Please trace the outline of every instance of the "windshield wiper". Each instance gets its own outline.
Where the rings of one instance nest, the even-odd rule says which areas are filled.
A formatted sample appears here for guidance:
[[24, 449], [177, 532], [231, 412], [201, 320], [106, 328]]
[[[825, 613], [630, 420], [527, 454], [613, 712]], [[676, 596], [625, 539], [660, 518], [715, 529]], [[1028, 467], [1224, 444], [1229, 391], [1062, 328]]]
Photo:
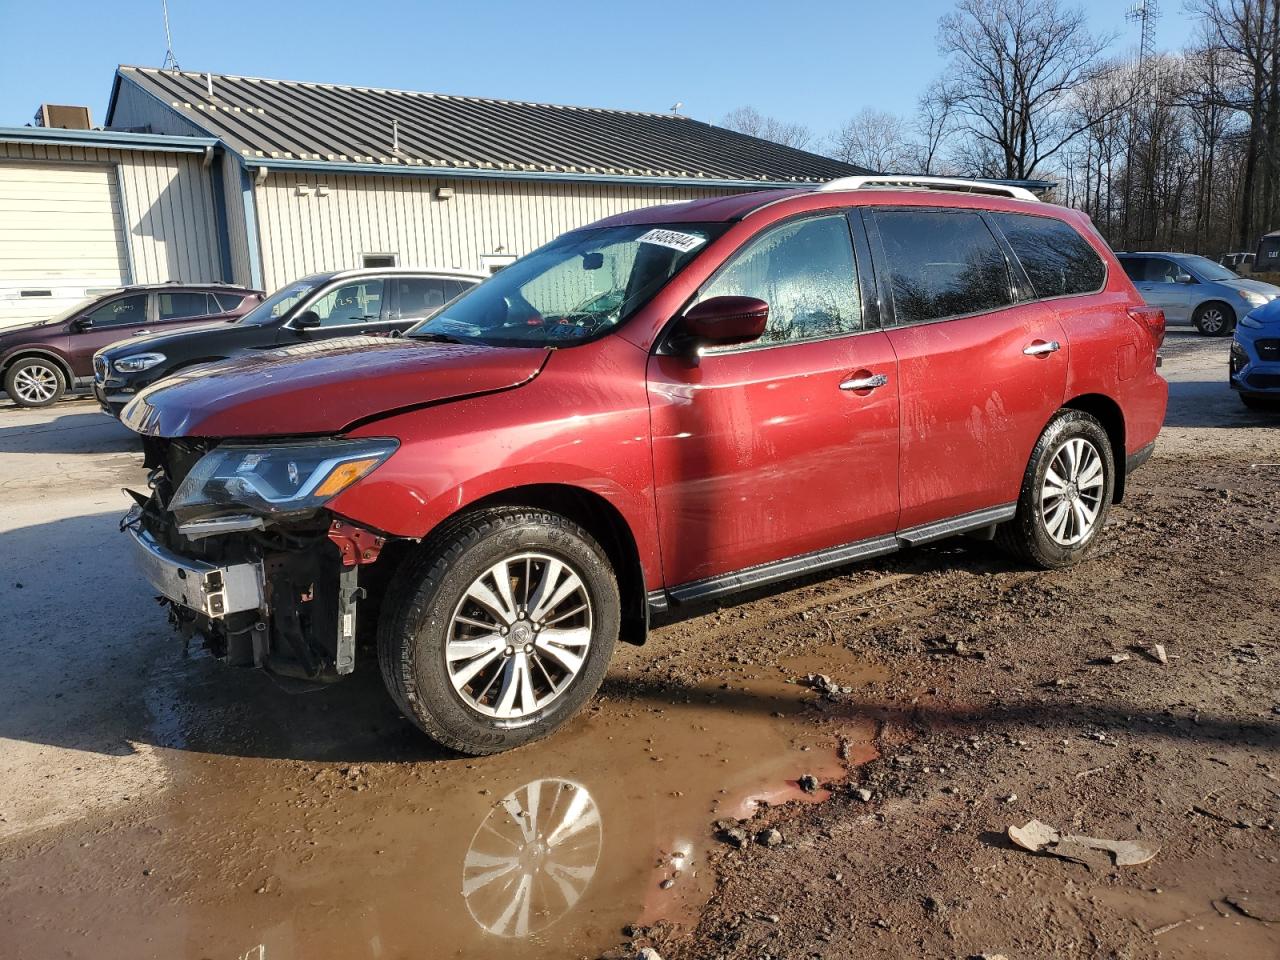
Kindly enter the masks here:
[[434, 332], [422, 332], [418, 333], [407, 334], [408, 337], [414, 339], [420, 339], [431, 342], [454, 344], [464, 344], [470, 341], [466, 339], [446, 334]]

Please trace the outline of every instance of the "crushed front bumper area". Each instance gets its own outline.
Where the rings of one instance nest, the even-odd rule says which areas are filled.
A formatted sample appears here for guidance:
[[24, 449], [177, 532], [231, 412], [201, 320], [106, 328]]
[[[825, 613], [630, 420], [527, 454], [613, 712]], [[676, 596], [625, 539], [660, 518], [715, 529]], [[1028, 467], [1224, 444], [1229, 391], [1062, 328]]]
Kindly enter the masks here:
[[334, 680], [354, 671], [358, 606], [365, 595], [359, 584], [360, 562], [350, 555], [351, 527], [338, 521], [321, 521], [316, 529], [288, 531], [254, 531], [187, 539], [178, 533], [169, 516], [148, 507], [133, 509], [120, 525], [129, 537], [135, 562], [169, 611], [170, 621], [188, 642], [196, 640], [228, 665], [260, 667], [285, 676], [318, 681]]

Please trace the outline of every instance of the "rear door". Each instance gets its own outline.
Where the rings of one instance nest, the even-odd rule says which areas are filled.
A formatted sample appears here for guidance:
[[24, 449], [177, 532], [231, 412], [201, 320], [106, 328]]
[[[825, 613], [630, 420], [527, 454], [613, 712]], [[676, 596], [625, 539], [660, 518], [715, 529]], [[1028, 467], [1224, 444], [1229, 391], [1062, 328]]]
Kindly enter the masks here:
[[697, 300], [724, 295], [756, 296], [770, 304], [769, 328], [759, 342], [736, 347], [707, 349], [699, 356], [654, 354], [648, 372], [656, 494], [664, 576], [678, 599], [713, 595], [759, 579], [761, 572], [745, 569], [800, 556], [790, 573], [833, 560], [830, 553], [815, 559], [814, 552], [854, 544], [838, 556], [849, 559], [890, 547], [897, 517], [898, 397], [894, 358], [887, 336], [880, 330], [856, 272], [849, 220], [838, 212], [789, 221], [769, 227], [751, 240], [698, 292]]
[[[1197, 283], [1179, 283], [1177, 278], [1187, 272], [1169, 258], [1149, 255], [1139, 258], [1125, 258], [1125, 269], [1147, 304], [1162, 308], [1169, 322], [1189, 322], [1192, 310], [1198, 299]], [[1131, 268], [1129, 264], [1130, 259], [1140, 261]]]
[[887, 335], [897, 358], [902, 422], [900, 466], [901, 530], [958, 517], [974, 522], [1015, 502], [1032, 448], [1046, 423], [1063, 401], [1067, 372], [1066, 338], [1051, 304], [1029, 300], [1028, 284], [1008, 246], [979, 211], [912, 207], [869, 212], [877, 256], [877, 277], [888, 290], [894, 322]]

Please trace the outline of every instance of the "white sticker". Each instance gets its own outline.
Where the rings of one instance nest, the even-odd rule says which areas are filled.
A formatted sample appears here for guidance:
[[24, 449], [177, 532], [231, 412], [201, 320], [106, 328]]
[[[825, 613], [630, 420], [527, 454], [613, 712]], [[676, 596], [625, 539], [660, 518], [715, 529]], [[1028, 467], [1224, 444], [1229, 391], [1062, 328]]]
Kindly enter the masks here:
[[640, 236], [637, 240], [642, 243], [651, 243], [671, 248], [685, 253], [693, 251], [706, 242], [706, 238], [669, 229], [655, 228]]

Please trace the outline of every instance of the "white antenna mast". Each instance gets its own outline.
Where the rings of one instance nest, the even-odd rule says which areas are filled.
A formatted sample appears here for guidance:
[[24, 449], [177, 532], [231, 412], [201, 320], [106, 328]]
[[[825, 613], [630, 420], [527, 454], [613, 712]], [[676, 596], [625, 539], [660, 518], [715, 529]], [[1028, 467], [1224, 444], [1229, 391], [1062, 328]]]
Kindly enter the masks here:
[[176, 71], [181, 70], [174, 51], [170, 28], [167, 0], [161, 0], [162, 4], [164, 29], [166, 41], [166, 54], [161, 69], [170, 69]]

